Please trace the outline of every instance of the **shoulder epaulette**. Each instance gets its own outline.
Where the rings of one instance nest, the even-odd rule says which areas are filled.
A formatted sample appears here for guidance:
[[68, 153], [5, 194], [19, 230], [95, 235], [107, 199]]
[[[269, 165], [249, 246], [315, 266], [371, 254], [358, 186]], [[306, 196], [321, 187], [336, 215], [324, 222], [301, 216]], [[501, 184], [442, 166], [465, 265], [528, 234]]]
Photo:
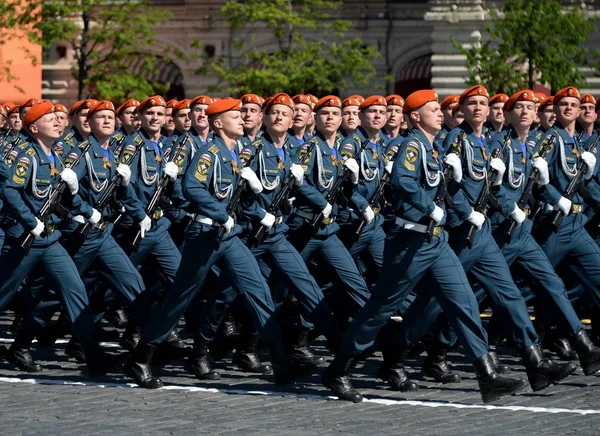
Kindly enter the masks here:
[[219, 150], [217, 146], [218, 145], [213, 145], [207, 150], [210, 152], [215, 155], [219, 154]]
[[262, 143], [263, 142], [259, 139], [256, 139], [256, 140], [252, 142], [252, 146], [255, 146], [253, 147], [258, 148]]
[[30, 155], [28, 156], [35, 156], [36, 152], [34, 148], [32, 147], [30, 148], [26, 151], [26, 154]]
[[256, 137], [257, 139], [262, 137], [264, 133], [262, 130], [259, 130], [256, 135]]
[[90, 141], [84, 140], [86, 141], [82, 141], [78, 146], [80, 150], [86, 149], [85, 148], [89, 142]]
[[121, 140], [123, 136], [124, 136], [122, 132], [118, 132], [114, 134], [113, 137], [114, 138], [117, 140]]
[[353, 139], [359, 143], [360, 144], [362, 142], [359, 135], [355, 133], [353, 137]]
[[309, 142], [312, 143], [318, 144], [318, 138], [316, 137], [314, 137], [310, 139]]
[[141, 135], [136, 135], [135, 139], [134, 137], [134, 142], [139, 145], [143, 144], [144, 142], [143, 137], [142, 139]]

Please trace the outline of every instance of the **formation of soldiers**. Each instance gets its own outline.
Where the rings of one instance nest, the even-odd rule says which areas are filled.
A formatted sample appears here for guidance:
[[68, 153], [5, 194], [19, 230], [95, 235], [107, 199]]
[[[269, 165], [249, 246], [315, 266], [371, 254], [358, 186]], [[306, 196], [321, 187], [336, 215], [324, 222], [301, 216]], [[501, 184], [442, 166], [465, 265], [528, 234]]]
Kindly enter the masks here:
[[[65, 351], [95, 377], [118, 369], [120, 356], [105, 352], [99, 344], [110, 333], [99, 326], [103, 317], [122, 329], [118, 343], [129, 352], [124, 368], [140, 387], [154, 389], [164, 386], [150, 365], [186, 355], [185, 370], [202, 381], [221, 378], [211, 365], [234, 349], [233, 361], [242, 371], [274, 375], [275, 384], [287, 384], [315, 372], [324, 359], [311, 353], [310, 342], [323, 334], [334, 359], [324, 372], [322, 383], [341, 399], [358, 403], [363, 399], [349, 378], [358, 360], [380, 350], [384, 358], [378, 376], [399, 392], [419, 389], [404, 370], [407, 357], [426, 351], [422, 373], [443, 384], [461, 381], [446, 362], [447, 351], [459, 344], [476, 374], [484, 403], [523, 390], [528, 381], [510, 374], [493, 349], [503, 339], [520, 354], [531, 388], [537, 392], [569, 376], [580, 365], [587, 376], [600, 371], [599, 327], [600, 267], [600, 182], [596, 157], [599, 135], [595, 123], [600, 102], [570, 86], [550, 97], [528, 90], [491, 96], [480, 84], [440, 102], [434, 90], [421, 90], [408, 95], [349, 97], [276, 94], [266, 99], [254, 94], [222, 99], [202, 95], [177, 102], [154, 95], [140, 102], [131, 99], [116, 108], [111, 101], [83, 100], [70, 107], [32, 99], [21, 106], [6, 102], [0, 108], [2, 135], [0, 242], [0, 310], [13, 309], [15, 340], [3, 357], [27, 373], [43, 370], [29, 352], [36, 336], [40, 347], [52, 347], [59, 336], [72, 335]], [[176, 330], [183, 315], [194, 348], [188, 349]], [[488, 331], [482, 327], [480, 312], [492, 308]], [[588, 337], [581, 318], [591, 317], [593, 338]], [[269, 351], [270, 363], [258, 359], [260, 344]], [[535, 323], [531, 319], [528, 307], [534, 307]]]

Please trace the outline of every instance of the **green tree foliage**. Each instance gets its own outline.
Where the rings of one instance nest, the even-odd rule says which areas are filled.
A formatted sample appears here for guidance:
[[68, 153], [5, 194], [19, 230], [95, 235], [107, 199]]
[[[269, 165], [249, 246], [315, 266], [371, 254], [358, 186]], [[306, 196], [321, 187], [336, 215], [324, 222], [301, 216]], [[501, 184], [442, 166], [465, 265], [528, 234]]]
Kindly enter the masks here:
[[[72, 72], [79, 85], [78, 94], [80, 99], [91, 96], [101, 99], [122, 100], [126, 97], [142, 98], [153, 93], [165, 91], [170, 86], [151, 83], [144, 78], [151, 72], [156, 62], [156, 58], [146, 52], [147, 48], [154, 41], [155, 27], [169, 18], [169, 13], [149, 6], [147, 0], [51, 0], [23, 2], [22, 0], [0, 0], [0, 14], [3, 30], [2, 38], [5, 40], [18, 29], [28, 29], [29, 40], [47, 48], [59, 41], [66, 41], [75, 52], [75, 62]], [[141, 72], [131, 73], [129, 61], [144, 56]], [[33, 63], [40, 61], [32, 58]]]
[[595, 29], [595, 19], [587, 17], [585, 9], [578, 5], [565, 9], [557, 0], [507, 0], [501, 11], [493, 7], [490, 11], [491, 21], [486, 27], [490, 38], [482, 44], [466, 49], [455, 41], [455, 45], [467, 58], [467, 67], [469, 71], [469, 84], [483, 83], [491, 92], [505, 92], [509, 94], [525, 88], [531, 89], [535, 83], [550, 84], [552, 89], [559, 89], [568, 85], [581, 86], [586, 80], [577, 67], [586, 66], [594, 66], [598, 57], [597, 51], [585, 49], [584, 44]]
[[[231, 0], [221, 9], [232, 32], [229, 56], [211, 60], [206, 58], [204, 65], [197, 73], [202, 74], [211, 69], [217, 73], [221, 83], [213, 91], [223, 90], [232, 95], [252, 92], [262, 95], [269, 95], [283, 91], [291, 94], [310, 93], [322, 95], [338, 92], [353, 86], [366, 86], [376, 73], [371, 61], [381, 56], [376, 46], [365, 46], [359, 38], [344, 40], [343, 36], [350, 26], [350, 22], [330, 19], [331, 15], [342, 5], [342, 0]], [[258, 48], [246, 49], [246, 43], [258, 35], [264, 36], [265, 28], [272, 42]], [[319, 41], [310, 41], [305, 37], [308, 32], [317, 33]]]

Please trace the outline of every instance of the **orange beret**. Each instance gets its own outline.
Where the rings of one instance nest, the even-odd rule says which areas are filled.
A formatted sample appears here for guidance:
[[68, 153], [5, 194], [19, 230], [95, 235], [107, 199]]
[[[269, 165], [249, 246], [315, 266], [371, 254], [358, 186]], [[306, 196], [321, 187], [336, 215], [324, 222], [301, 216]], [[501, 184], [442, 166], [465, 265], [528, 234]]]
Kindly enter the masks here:
[[498, 103], [505, 103], [509, 100], [509, 96], [507, 94], [501, 93], [500, 94], [496, 94], [490, 98], [489, 105], [495, 104]]
[[357, 94], [353, 95], [352, 95], [348, 98], [354, 98], [358, 100], [361, 105], [365, 100], [366, 99], [362, 96]]
[[18, 109], [18, 107], [15, 103], [11, 102], [6, 102], [2, 104], [7, 114], [10, 114], [16, 106]]
[[427, 103], [432, 101], [439, 102], [439, 98], [437, 93], [433, 90], [421, 90], [412, 93], [406, 98], [405, 103], [403, 110], [404, 114], [414, 111], [418, 109]]
[[33, 105], [41, 103], [42, 101], [38, 99], [29, 99], [24, 103], [19, 106], [19, 110], [26, 107], [32, 107]]
[[387, 105], [389, 105], [404, 106], [405, 102], [405, 101], [401, 96], [394, 94], [391, 95], [388, 95], [386, 98]]
[[7, 113], [6, 115], [6, 111], [3, 105], [0, 105], [0, 115], [4, 116], [6, 119]]
[[522, 101], [536, 102], [537, 98], [535, 94], [532, 90], [521, 90], [511, 96], [505, 103], [504, 110], [507, 111], [511, 111], [517, 102]]
[[581, 104], [592, 103], [590, 104], [596, 105], [596, 99], [590, 94], [585, 94], [581, 96]]
[[330, 95], [322, 98], [316, 103], [313, 109], [315, 112], [322, 108], [327, 107], [331, 107], [342, 108], [342, 102], [340, 98], [336, 96], [332, 95]]
[[209, 106], [211, 104], [217, 100], [213, 100], [211, 97], [204, 95], [199, 95], [192, 99], [190, 103], [190, 107], [191, 107], [197, 104], [201, 104]]
[[355, 96], [350, 96], [343, 100], [342, 105], [343, 108], [350, 106], [355, 106], [359, 107], [361, 103], [361, 101]]
[[535, 92], [535, 96], [537, 100], [537, 103], [541, 104], [541, 103], [545, 102], [548, 97], [547, 95], [541, 92]]
[[137, 112], [141, 113], [146, 109], [156, 107], [165, 107], [166, 109], [166, 103], [162, 96], [155, 95], [157, 96], [152, 96], [147, 98], [141, 102], [140, 103], [140, 104], [136, 109]]
[[307, 94], [305, 95], [309, 98], [309, 102], [312, 104], [317, 104], [319, 100], [319, 98], [311, 94]]
[[174, 109], [178, 102], [176, 99], [172, 99], [166, 102], [166, 107], [169, 108]]
[[184, 109], [189, 109], [191, 106], [191, 100], [189, 99], [184, 99], [182, 100], [177, 102], [177, 103], [173, 108], [173, 113], [172, 111], [173, 116], [177, 111]]
[[68, 111], [65, 105], [61, 104], [55, 104], [54, 107], [54, 112], [60, 112], [67, 113], [68, 115]]
[[361, 111], [375, 105], [387, 106], [386, 100], [384, 96], [378, 95], [372, 95], [367, 98], [360, 104], [359, 109]]
[[541, 102], [539, 107], [538, 110], [541, 110], [547, 106], [555, 104], [554, 103], [554, 97], [552, 96], [548, 96]]
[[270, 107], [277, 104], [281, 104], [290, 107], [294, 112], [295, 108], [295, 105], [292, 99], [288, 94], [284, 93], [279, 93], [275, 95], [268, 98], [263, 105], [263, 109], [266, 114]]
[[265, 99], [255, 94], [246, 94], [241, 97], [242, 104], [254, 103], [262, 107], [265, 102]]
[[54, 113], [54, 105], [50, 102], [44, 102], [42, 103], [36, 104], [31, 107], [24, 116], [23, 123], [26, 127], [30, 125], [45, 115]]
[[224, 99], [214, 102], [207, 108], [206, 113], [207, 116], [212, 116], [220, 114], [229, 111], [241, 111], [241, 100], [228, 97]]
[[459, 98], [459, 104], [462, 104], [468, 98], [474, 96], [483, 96], [488, 98], [489, 100], [489, 94], [486, 88], [482, 85], [476, 85], [469, 88], [462, 93]]
[[450, 105], [454, 104], [459, 103], [459, 100], [460, 96], [456, 94], [454, 94], [446, 97], [442, 100], [441, 104], [441, 108], [442, 110], [446, 110]]
[[105, 110], [109, 110], [110, 111], [115, 112], [115, 108], [113, 103], [110, 101], [106, 100], [102, 100], [97, 103], [90, 108], [87, 114], [87, 118], [89, 119], [93, 113]]
[[569, 86], [560, 90], [555, 94], [554, 99], [554, 104], [557, 104], [562, 98], [569, 97], [578, 98], [576, 99], [581, 100], [581, 96], [579, 90], [573, 86]]
[[304, 104], [310, 106], [312, 102], [310, 97], [308, 95], [298, 94], [300, 95], [295, 95], [292, 99], [293, 103], [296, 105], [300, 104]]
[[89, 109], [94, 105], [99, 102], [98, 101], [94, 99], [89, 99], [85, 100], [82, 100], [78, 101], [72, 105], [70, 110], [69, 112], [69, 116], [76, 115], [82, 110], [85, 109]]
[[118, 117], [122, 111], [127, 108], [132, 107], [137, 108], [140, 104], [139, 100], [133, 99], [129, 99], [124, 103], [116, 108], [115, 112]]

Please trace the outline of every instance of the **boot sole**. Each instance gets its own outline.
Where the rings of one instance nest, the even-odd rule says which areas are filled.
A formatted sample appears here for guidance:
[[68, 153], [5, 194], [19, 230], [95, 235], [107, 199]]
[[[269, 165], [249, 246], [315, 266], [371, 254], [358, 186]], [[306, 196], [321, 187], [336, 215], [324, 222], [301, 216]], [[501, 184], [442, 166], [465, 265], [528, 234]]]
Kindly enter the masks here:
[[600, 361], [593, 361], [585, 366], [585, 368], [582, 364], [583, 371], [586, 376], [592, 375], [600, 371]]
[[333, 389], [331, 384], [323, 382], [323, 386], [325, 387], [334, 393], [335, 396], [341, 401], [351, 402], [355, 404], [362, 402], [364, 398], [359, 394], [361, 396], [357, 397], [346, 397], [342, 394], [338, 393]]
[[424, 375], [431, 378], [435, 381], [439, 383], [446, 384], [456, 383], [460, 383], [462, 380], [460, 376], [456, 374], [452, 374], [453, 379], [449, 379], [445, 380], [445, 379], [435, 375], [434, 373], [427, 369], [424, 369], [420, 372]]
[[504, 392], [495, 392], [488, 394], [482, 396], [483, 403], [488, 403], [496, 401], [501, 398], [505, 396], [514, 394], [522, 390], [527, 386], [527, 382], [524, 380], [518, 385], [517, 385], [511, 389]]
[[570, 368], [555, 378], [549, 378], [546, 376], [540, 376], [539, 380], [534, 379], [533, 382], [530, 378], [530, 384], [534, 392], [540, 391], [550, 386], [550, 385], [560, 381], [564, 379], [574, 372], [577, 368], [576, 364], [571, 364], [571, 368]]

